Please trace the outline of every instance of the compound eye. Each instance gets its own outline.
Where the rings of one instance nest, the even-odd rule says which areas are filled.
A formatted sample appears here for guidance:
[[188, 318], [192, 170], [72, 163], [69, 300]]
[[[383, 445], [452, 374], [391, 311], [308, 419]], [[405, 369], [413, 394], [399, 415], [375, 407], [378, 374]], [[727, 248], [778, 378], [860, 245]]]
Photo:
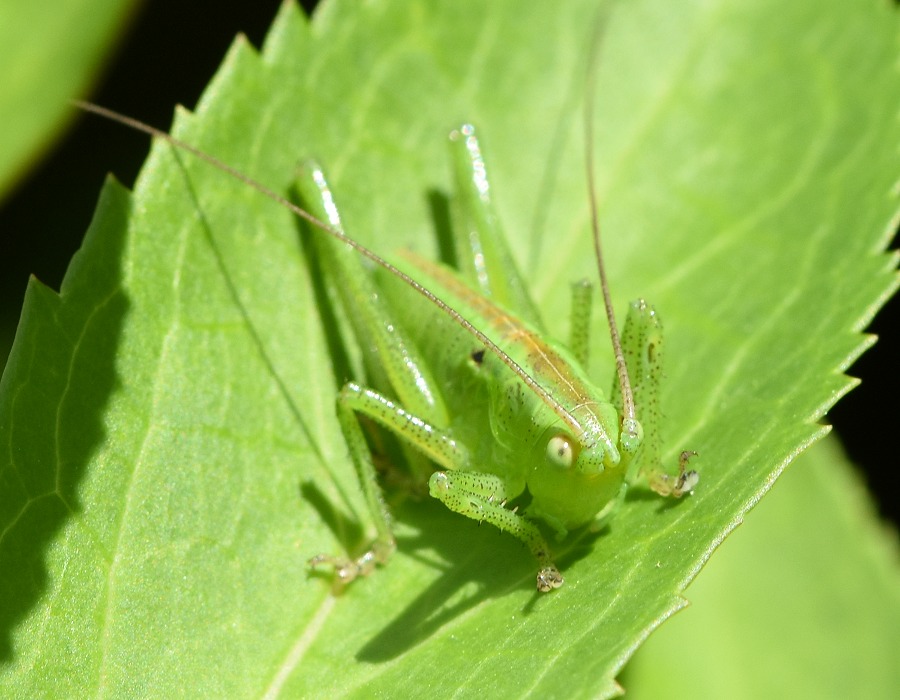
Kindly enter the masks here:
[[546, 449], [546, 457], [555, 465], [562, 468], [571, 468], [574, 457], [574, 452], [569, 438], [564, 435], [556, 435], [548, 441]]

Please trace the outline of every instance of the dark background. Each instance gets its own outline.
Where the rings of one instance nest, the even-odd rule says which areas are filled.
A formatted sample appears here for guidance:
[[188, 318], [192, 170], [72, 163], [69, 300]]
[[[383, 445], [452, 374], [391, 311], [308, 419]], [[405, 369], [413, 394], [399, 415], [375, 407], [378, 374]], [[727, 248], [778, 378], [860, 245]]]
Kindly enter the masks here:
[[[133, 181], [150, 145], [147, 139], [99, 119], [79, 116], [66, 136], [0, 208], [0, 333], [16, 324], [29, 273], [57, 290], [69, 261], [81, 242], [106, 174], [111, 171], [127, 186]], [[130, 30], [108, 62], [106, 72], [92, 94], [83, 97], [164, 128], [170, 123], [175, 103], [193, 107], [236, 34], [242, 32], [258, 47], [280, 4], [280, 0], [223, 0], [215, 3], [178, 0], [152, 0], [133, 19]], [[864, 381], [828, 415], [853, 460], [861, 466], [883, 515], [897, 522], [900, 510], [894, 470], [900, 466], [900, 448], [893, 445], [891, 433], [898, 428], [897, 398], [900, 387], [895, 361], [900, 345], [900, 303], [896, 298], [881, 312], [869, 330], [882, 339], [853, 366], [851, 373]], [[316, 3], [311, 0], [302, 3], [307, 9]], [[0, 354], [5, 350], [0, 336]]]

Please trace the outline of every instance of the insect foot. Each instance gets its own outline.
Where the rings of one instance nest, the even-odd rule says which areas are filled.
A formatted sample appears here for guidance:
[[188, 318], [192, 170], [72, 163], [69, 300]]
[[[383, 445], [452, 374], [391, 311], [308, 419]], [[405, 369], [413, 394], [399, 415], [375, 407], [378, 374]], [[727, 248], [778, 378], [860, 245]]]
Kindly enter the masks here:
[[308, 560], [309, 567], [314, 570], [320, 566], [328, 566], [333, 567], [335, 583], [340, 587], [345, 586], [357, 578], [371, 573], [377, 565], [382, 565], [386, 564], [396, 549], [395, 541], [386, 542], [378, 541], [373, 544], [372, 548], [356, 559], [321, 554], [315, 556]]
[[651, 477], [650, 486], [656, 493], [664, 497], [672, 496], [678, 498], [692, 491], [699, 482], [699, 473], [695, 470], [685, 470], [690, 458], [698, 455], [695, 451], [683, 451], [680, 456], [679, 463], [679, 473], [677, 477], [662, 473], [655, 474]]
[[538, 591], [545, 593], [562, 586], [564, 582], [562, 575], [555, 566], [547, 566], [540, 569], [537, 575], [537, 587]]

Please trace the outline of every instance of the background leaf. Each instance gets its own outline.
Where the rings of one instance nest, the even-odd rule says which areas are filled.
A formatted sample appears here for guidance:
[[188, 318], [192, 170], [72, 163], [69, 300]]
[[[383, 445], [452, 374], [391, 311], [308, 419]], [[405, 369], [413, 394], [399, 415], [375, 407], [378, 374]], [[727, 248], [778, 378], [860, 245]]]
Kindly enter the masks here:
[[832, 698], [893, 698], [900, 683], [900, 581], [896, 532], [878, 528], [861, 484], [831, 436], [803, 454], [743, 525], [731, 535], [686, 593], [694, 604], [650, 638], [627, 667], [625, 683], [632, 698], [760, 697], [773, 696]]
[[[650, 0], [619, 5], [605, 37], [598, 93], [600, 185], [616, 303], [644, 294], [661, 310], [669, 341], [665, 431], [670, 462], [683, 446], [700, 450], [703, 480], [696, 496], [673, 507], [635, 493], [603, 536], [568, 543], [560, 559], [569, 583], [554, 596], [532, 594], [533, 562], [517, 544], [424, 502], [397, 503], [401, 552], [391, 566], [338, 598], [304, 569], [307, 556], [355, 538], [342, 515], [367, 525], [332, 410], [337, 387], [293, 221], [275, 207], [199, 163], [157, 147], [130, 199], [112, 185], [58, 298], [35, 283], [3, 382], [0, 433], [10, 459], [4, 474], [2, 566], [11, 576], [7, 683], [21, 692], [79, 695], [109, 687], [122, 694], [356, 694], [466, 691], [479, 694], [596, 696], [614, 691], [614, 675], [645, 635], [681, 605], [678, 595], [714, 547], [803, 445], [822, 431], [812, 423], [850, 384], [836, 372], [864, 347], [857, 331], [895, 284], [894, 259], [883, 256], [893, 203], [896, 83], [892, 68], [893, 14], [876, 2], [782, 6], [697, 2], [677, 9]], [[502, 216], [553, 330], [563, 335], [568, 281], [591, 273], [581, 170], [580, 110], [583, 60], [595, 12], [592, 2], [550, 9], [538, 3], [497, 3], [476, 12], [461, 2], [423, 6], [384, 2], [359, 8], [327, 3], [310, 28], [286, 10], [259, 58], [243, 43], [232, 51], [193, 118], [182, 117], [177, 134], [283, 191], [299, 156], [314, 155], [328, 165], [350, 233], [378, 250], [434, 248], [428, 193], [450, 189], [443, 134], [464, 118], [476, 122], [484, 135]], [[595, 363], [605, 383], [609, 354]], [[598, 319], [597, 347], [607, 347]]]
[[115, 38], [134, 3], [123, 0], [53, 0], [39, 3], [3, 3], [0, 7], [0, 94], [0, 184], [0, 199], [6, 193], [30, 162], [48, 143], [72, 114], [68, 101], [84, 90], [95, 76], [103, 57]]

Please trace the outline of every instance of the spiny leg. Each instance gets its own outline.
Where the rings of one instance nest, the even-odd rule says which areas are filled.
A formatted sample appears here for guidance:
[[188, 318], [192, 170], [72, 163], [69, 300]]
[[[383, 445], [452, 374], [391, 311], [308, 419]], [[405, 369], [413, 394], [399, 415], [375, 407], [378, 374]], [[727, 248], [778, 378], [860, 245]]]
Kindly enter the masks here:
[[[663, 350], [663, 332], [658, 316], [653, 308], [641, 299], [631, 303], [622, 334], [622, 346], [632, 385], [636, 409], [643, 428], [644, 440], [639, 452], [629, 469], [628, 482], [633, 482], [637, 478], [645, 479], [652, 490], [663, 496], [680, 497], [694, 488], [700, 479], [696, 471], [686, 469], [689, 459], [697, 453], [690, 451], [682, 452], [679, 461], [679, 473], [676, 477], [666, 473], [661, 464], [659, 426], [661, 418], [659, 404], [659, 390], [662, 374]], [[613, 404], [617, 403], [617, 392], [613, 390]]]
[[391, 517], [378, 482], [378, 477], [367, 442], [360, 426], [357, 413], [364, 415], [388, 429], [438, 463], [449, 468], [460, 468], [467, 459], [464, 451], [446, 432], [431, 425], [397, 405], [379, 393], [351, 382], [344, 386], [337, 399], [337, 415], [362, 488], [368, 509], [375, 525], [376, 537], [369, 549], [356, 559], [327, 555], [318, 555], [309, 560], [310, 567], [323, 565], [332, 566], [339, 582], [346, 584], [358, 577], [368, 575], [378, 564], [385, 564], [396, 549], [391, 523]]
[[491, 191], [486, 164], [473, 125], [465, 124], [450, 134], [450, 146], [455, 186], [452, 230], [457, 262], [460, 271], [482, 294], [516, 313], [519, 317], [542, 330], [543, 324], [527, 289], [524, 279], [518, 269], [491, 198]]
[[[367, 369], [391, 387], [401, 402], [411, 413], [397, 407], [381, 395], [351, 383], [345, 386], [338, 398], [337, 413], [376, 531], [376, 537], [371, 547], [357, 559], [320, 555], [310, 559], [310, 566], [329, 565], [334, 567], [338, 580], [346, 583], [373, 570], [377, 564], [385, 564], [396, 548], [387, 507], [384, 501], [368, 445], [354, 413], [366, 415], [392, 430], [415, 447], [436, 435], [434, 430], [428, 431], [429, 424], [447, 424], [446, 408], [429, 366], [383, 299], [356, 250], [328, 236], [316, 235], [314, 239], [323, 270], [327, 272], [346, 309], [359, 344], [364, 351]], [[322, 169], [314, 161], [305, 161], [299, 169], [295, 183], [295, 193], [308, 210], [337, 230], [342, 231], [340, 218]]]
[[[379, 367], [379, 373], [389, 384], [404, 406], [426, 419], [446, 424], [447, 416], [443, 400], [429, 366], [383, 297], [356, 250], [328, 236], [316, 235], [315, 239], [323, 270], [327, 270], [347, 312], [360, 346], [367, 355], [368, 363]], [[334, 229], [343, 233], [341, 222], [330, 190], [321, 167], [313, 161], [303, 161], [298, 171], [295, 186], [296, 193], [306, 208], [326, 222]]]
[[543, 593], [562, 586], [564, 579], [554, 564], [546, 542], [536, 526], [514, 511], [505, 507], [507, 496], [503, 479], [492, 474], [452, 471], [433, 473], [429, 481], [429, 493], [453, 511], [479, 521], [485, 521], [516, 537], [526, 544], [539, 563], [540, 569], [537, 575], [537, 589]]

